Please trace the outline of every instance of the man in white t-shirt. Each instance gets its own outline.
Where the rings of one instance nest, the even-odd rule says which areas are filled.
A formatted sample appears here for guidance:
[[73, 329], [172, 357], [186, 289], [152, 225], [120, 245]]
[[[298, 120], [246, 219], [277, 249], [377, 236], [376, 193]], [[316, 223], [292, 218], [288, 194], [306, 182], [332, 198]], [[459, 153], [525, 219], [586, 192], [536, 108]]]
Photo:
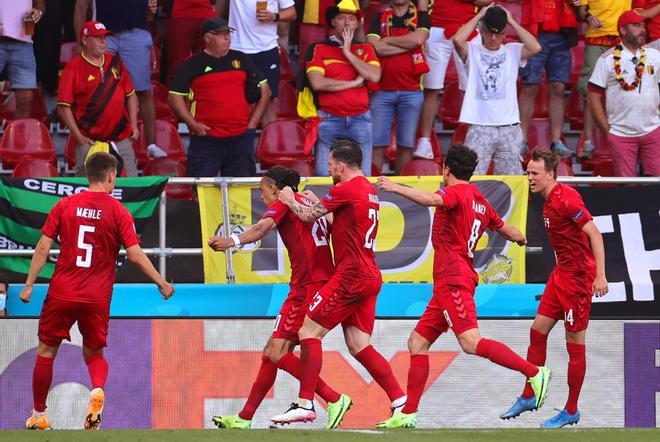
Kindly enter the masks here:
[[[495, 175], [519, 175], [523, 173], [520, 161], [519, 148], [523, 140], [517, 97], [517, 83], [518, 69], [522, 61], [530, 58], [541, 50], [541, 46], [531, 33], [527, 31], [515, 21], [509, 11], [499, 6], [491, 5], [483, 9], [471, 20], [457, 31], [453, 38], [455, 48], [468, 73], [467, 84], [459, 121], [470, 125], [464, 143], [477, 152], [479, 159], [474, 175], [485, 175], [493, 159]], [[502, 44], [507, 23], [515, 30], [521, 42]], [[467, 40], [480, 21], [479, 28], [483, 43]]]
[[[623, 13], [618, 20], [618, 30], [621, 42], [603, 54], [598, 60], [588, 84], [587, 101], [596, 123], [607, 135], [615, 176], [633, 177], [638, 175], [638, 156], [646, 175], [660, 176], [660, 117], [658, 109], [660, 102], [660, 52], [652, 48], [644, 46], [645, 36], [644, 18], [632, 9]], [[602, 101], [603, 92], [608, 104], [606, 114]], [[622, 77], [617, 79], [617, 70]]]
[[[278, 95], [281, 72], [280, 59], [278, 48], [278, 22], [293, 22], [296, 18], [296, 14], [294, 0], [232, 0], [229, 5], [229, 26], [235, 30], [232, 35], [231, 49], [240, 51], [248, 55], [267, 79], [271, 92], [271, 101], [261, 121], [262, 126], [276, 119], [276, 107], [274, 100]], [[265, 3], [266, 7], [261, 10], [261, 5]]]

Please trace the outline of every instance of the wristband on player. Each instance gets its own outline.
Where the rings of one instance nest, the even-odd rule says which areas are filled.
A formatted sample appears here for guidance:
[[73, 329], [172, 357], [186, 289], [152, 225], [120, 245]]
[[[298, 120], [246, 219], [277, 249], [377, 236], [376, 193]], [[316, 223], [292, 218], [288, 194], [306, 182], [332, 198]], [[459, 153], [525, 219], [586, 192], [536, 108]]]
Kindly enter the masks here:
[[230, 237], [234, 242], [234, 246], [236, 246], [236, 247], [241, 245], [241, 242], [239, 236], [236, 234], [231, 234]]

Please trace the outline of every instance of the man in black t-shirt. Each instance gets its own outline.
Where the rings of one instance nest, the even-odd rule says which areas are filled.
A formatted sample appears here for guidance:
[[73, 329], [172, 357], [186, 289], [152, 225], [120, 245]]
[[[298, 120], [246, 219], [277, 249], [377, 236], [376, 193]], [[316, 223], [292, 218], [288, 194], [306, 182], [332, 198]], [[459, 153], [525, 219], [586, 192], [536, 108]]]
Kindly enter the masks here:
[[[220, 172], [222, 176], [254, 176], [256, 172], [254, 153], [254, 131], [268, 104], [271, 94], [266, 79], [249, 58], [241, 52], [229, 49], [232, 29], [223, 18], [213, 18], [206, 21], [203, 26], [205, 49], [183, 62], [175, 74], [168, 100], [178, 117], [188, 125], [191, 135], [188, 153], [187, 176], [215, 176]], [[191, 103], [189, 109], [185, 102], [186, 95]], [[251, 104], [256, 104], [251, 111]]]

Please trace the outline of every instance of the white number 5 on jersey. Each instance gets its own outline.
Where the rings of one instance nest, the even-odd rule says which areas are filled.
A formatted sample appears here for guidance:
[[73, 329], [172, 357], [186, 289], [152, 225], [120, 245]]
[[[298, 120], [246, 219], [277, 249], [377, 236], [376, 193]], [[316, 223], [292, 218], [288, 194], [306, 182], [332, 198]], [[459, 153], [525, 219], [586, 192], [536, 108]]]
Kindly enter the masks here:
[[81, 225], [79, 227], [78, 236], [77, 247], [84, 251], [84, 256], [76, 256], [76, 265], [83, 268], [87, 268], [91, 267], [93, 246], [90, 244], [85, 242], [85, 233], [95, 233], [95, 226]]

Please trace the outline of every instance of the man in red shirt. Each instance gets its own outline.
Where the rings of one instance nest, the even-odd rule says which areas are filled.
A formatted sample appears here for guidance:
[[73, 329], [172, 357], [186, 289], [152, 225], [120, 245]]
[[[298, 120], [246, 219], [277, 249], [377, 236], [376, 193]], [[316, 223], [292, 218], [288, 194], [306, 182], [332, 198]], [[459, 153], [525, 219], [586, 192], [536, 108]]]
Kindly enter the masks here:
[[[533, 364], [544, 364], [546, 359], [547, 337], [558, 320], [564, 320], [566, 332], [566, 346], [569, 354], [568, 375], [569, 396], [564, 409], [558, 414], [542, 423], [541, 428], [557, 428], [578, 423], [580, 416], [577, 405], [586, 370], [585, 340], [593, 296], [601, 297], [609, 291], [605, 273], [605, 257], [603, 239], [581, 197], [574, 188], [556, 182], [559, 159], [557, 154], [547, 150], [535, 149], [526, 169], [532, 193], [539, 193], [546, 199], [543, 210], [544, 224], [556, 257], [557, 264], [549, 278], [530, 332], [530, 343], [526, 359]], [[526, 411], [535, 410], [535, 393], [526, 386], [523, 393], [509, 410], [500, 416], [503, 420], [513, 418]]]
[[101, 22], [89, 21], [81, 28], [82, 52], [67, 63], [60, 78], [57, 102], [58, 116], [69, 129], [76, 142], [76, 175], [84, 177], [84, 162], [90, 147], [95, 141], [114, 142], [123, 161], [127, 176], [137, 176], [137, 165], [132, 143], [139, 135], [137, 123], [137, 113], [138, 103], [130, 77], [124, 64], [118, 56], [107, 52], [106, 36], [111, 34]]
[[116, 262], [120, 246], [124, 246], [131, 262], [157, 285], [164, 299], [172, 296], [174, 288], [163, 279], [140, 248], [132, 217], [125, 207], [110, 195], [116, 184], [117, 159], [107, 153], [95, 153], [88, 159], [85, 166], [90, 190], [62, 199], [53, 207], [42, 229], [42, 236], [36, 246], [25, 285], [20, 294], [22, 302], [30, 302], [34, 284], [55, 241], [59, 242], [60, 252], [41, 313], [38, 331], [39, 343], [33, 377], [34, 408], [32, 415], [26, 422], [27, 429], [50, 429], [50, 423], [45, 413], [47, 396], [52, 380], [53, 364], [62, 340], [70, 340], [69, 330], [76, 321], [83, 338], [83, 356], [88, 368], [92, 384], [89, 407], [84, 423], [85, 429], [98, 429], [100, 424], [105, 398], [103, 390], [108, 372], [108, 365], [103, 355], [108, 329], [110, 305], [115, 277]]
[[[260, 183], [261, 197], [267, 206], [264, 214], [260, 220], [242, 233], [226, 237], [214, 236], [207, 243], [216, 251], [225, 251], [229, 248], [259, 241], [276, 227], [288, 252], [291, 265], [290, 291], [276, 318], [273, 334], [264, 348], [261, 366], [244, 407], [237, 415], [212, 417], [214, 424], [220, 428], [250, 428], [253, 415], [265, 396], [274, 384], [278, 368], [285, 370], [295, 377], [300, 378], [300, 359], [291, 352], [299, 342], [298, 334], [311, 299], [330, 278], [335, 270], [329, 243], [329, 226], [325, 217], [317, 219], [314, 223], [304, 223], [284, 204], [278, 200], [280, 190], [287, 186], [294, 190], [296, 200], [305, 205], [312, 205], [311, 197], [318, 201], [312, 192], [297, 193], [301, 176], [295, 171], [275, 165], [265, 173]], [[337, 427], [352, 404], [351, 398], [346, 395], [340, 395], [319, 378], [315, 392], [328, 403], [328, 418], [327, 429], [333, 429]]]
[[357, 143], [349, 140], [342, 140], [333, 144], [328, 160], [328, 170], [335, 184], [321, 201], [311, 206], [304, 205], [297, 201], [292, 188], [286, 187], [280, 192], [279, 199], [285, 204], [304, 222], [312, 222], [332, 212], [334, 216], [332, 240], [336, 269], [330, 280], [312, 298], [303, 324], [298, 333], [301, 346], [301, 372], [299, 398], [286, 412], [271, 419], [276, 424], [313, 421], [316, 417], [313, 404], [314, 392], [322, 365], [322, 339], [331, 330], [341, 323], [349, 351], [367, 370], [373, 378], [385, 391], [392, 402], [392, 408], [400, 408], [405, 402], [405, 395], [398, 383], [387, 360], [370, 345], [370, 338], [374, 328], [376, 302], [382, 283], [380, 271], [376, 263], [373, 248], [378, 228], [379, 212], [379, 202], [376, 190], [368, 181], [360, 169], [362, 161], [361, 150]]
[[315, 44], [309, 47], [306, 58], [306, 80], [316, 96], [315, 102], [318, 115], [321, 119], [318, 130], [318, 137], [315, 154], [317, 176], [327, 176], [327, 168], [329, 151], [334, 142], [341, 139], [349, 139], [355, 141], [362, 149], [362, 169], [366, 175], [370, 175], [372, 152], [372, 125], [369, 96], [365, 81], [375, 83], [380, 80], [381, 72], [380, 65], [372, 45], [367, 43], [355, 43], [353, 39], [360, 22], [360, 14], [352, 0], [342, 0], [337, 6], [328, 8], [326, 14], [326, 22], [331, 24], [334, 33], [329, 39]]
[[523, 247], [527, 242], [525, 236], [513, 226], [504, 223], [475, 185], [469, 182], [478, 161], [477, 153], [463, 144], [453, 144], [449, 149], [444, 161], [443, 174], [444, 187], [434, 193], [397, 184], [384, 177], [378, 178], [378, 187], [401, 195], [423, 206], [436, 206], [432, 232], [432, 242], [434, 250], [434, 293], [424, 313], [410, 336], [408, 343], [411, 359], [407, 388], [408, 399], [402, 410], [377, 426], [381, 428], [415, 428], [418, 405], [428, 377], [429, 365], [428, 350], [440, 335], [451, 328], [463, 350], [469, 354], [475, 354], [507, 368], [518, 371], [524, 375], [537, 394], [538, 400], [536, 405], [540, 407], [545, 399], [551, 374], [548, 368], [534, 365], [526, 361], [505, 345], [497, 341], [481, 337], [478, 326], [474, 296], [478, 276], [473, 267], [473, 255], [479, 240], [486, 229], [500, 233], [503, 237]]
[[[203, 29], [205, 49], [183, 62], [176, 73], [169, 92], [168, 101], [179, 118], [188, 125], [191, 134], [187, 165], [187, 175], [193, 177], [212, 177], [217, 175], [238, 177], [253, 176], [257, 173], [254, 155], [254, 140], [256, 128], [270, 100], [270, 90], [264, 76], [244, 53], [230, 49], [232, 30], [225, 19], [213, 18], [204, 22]], [[190, 107], [186, 104], [185, 97], [190, 100]]]

